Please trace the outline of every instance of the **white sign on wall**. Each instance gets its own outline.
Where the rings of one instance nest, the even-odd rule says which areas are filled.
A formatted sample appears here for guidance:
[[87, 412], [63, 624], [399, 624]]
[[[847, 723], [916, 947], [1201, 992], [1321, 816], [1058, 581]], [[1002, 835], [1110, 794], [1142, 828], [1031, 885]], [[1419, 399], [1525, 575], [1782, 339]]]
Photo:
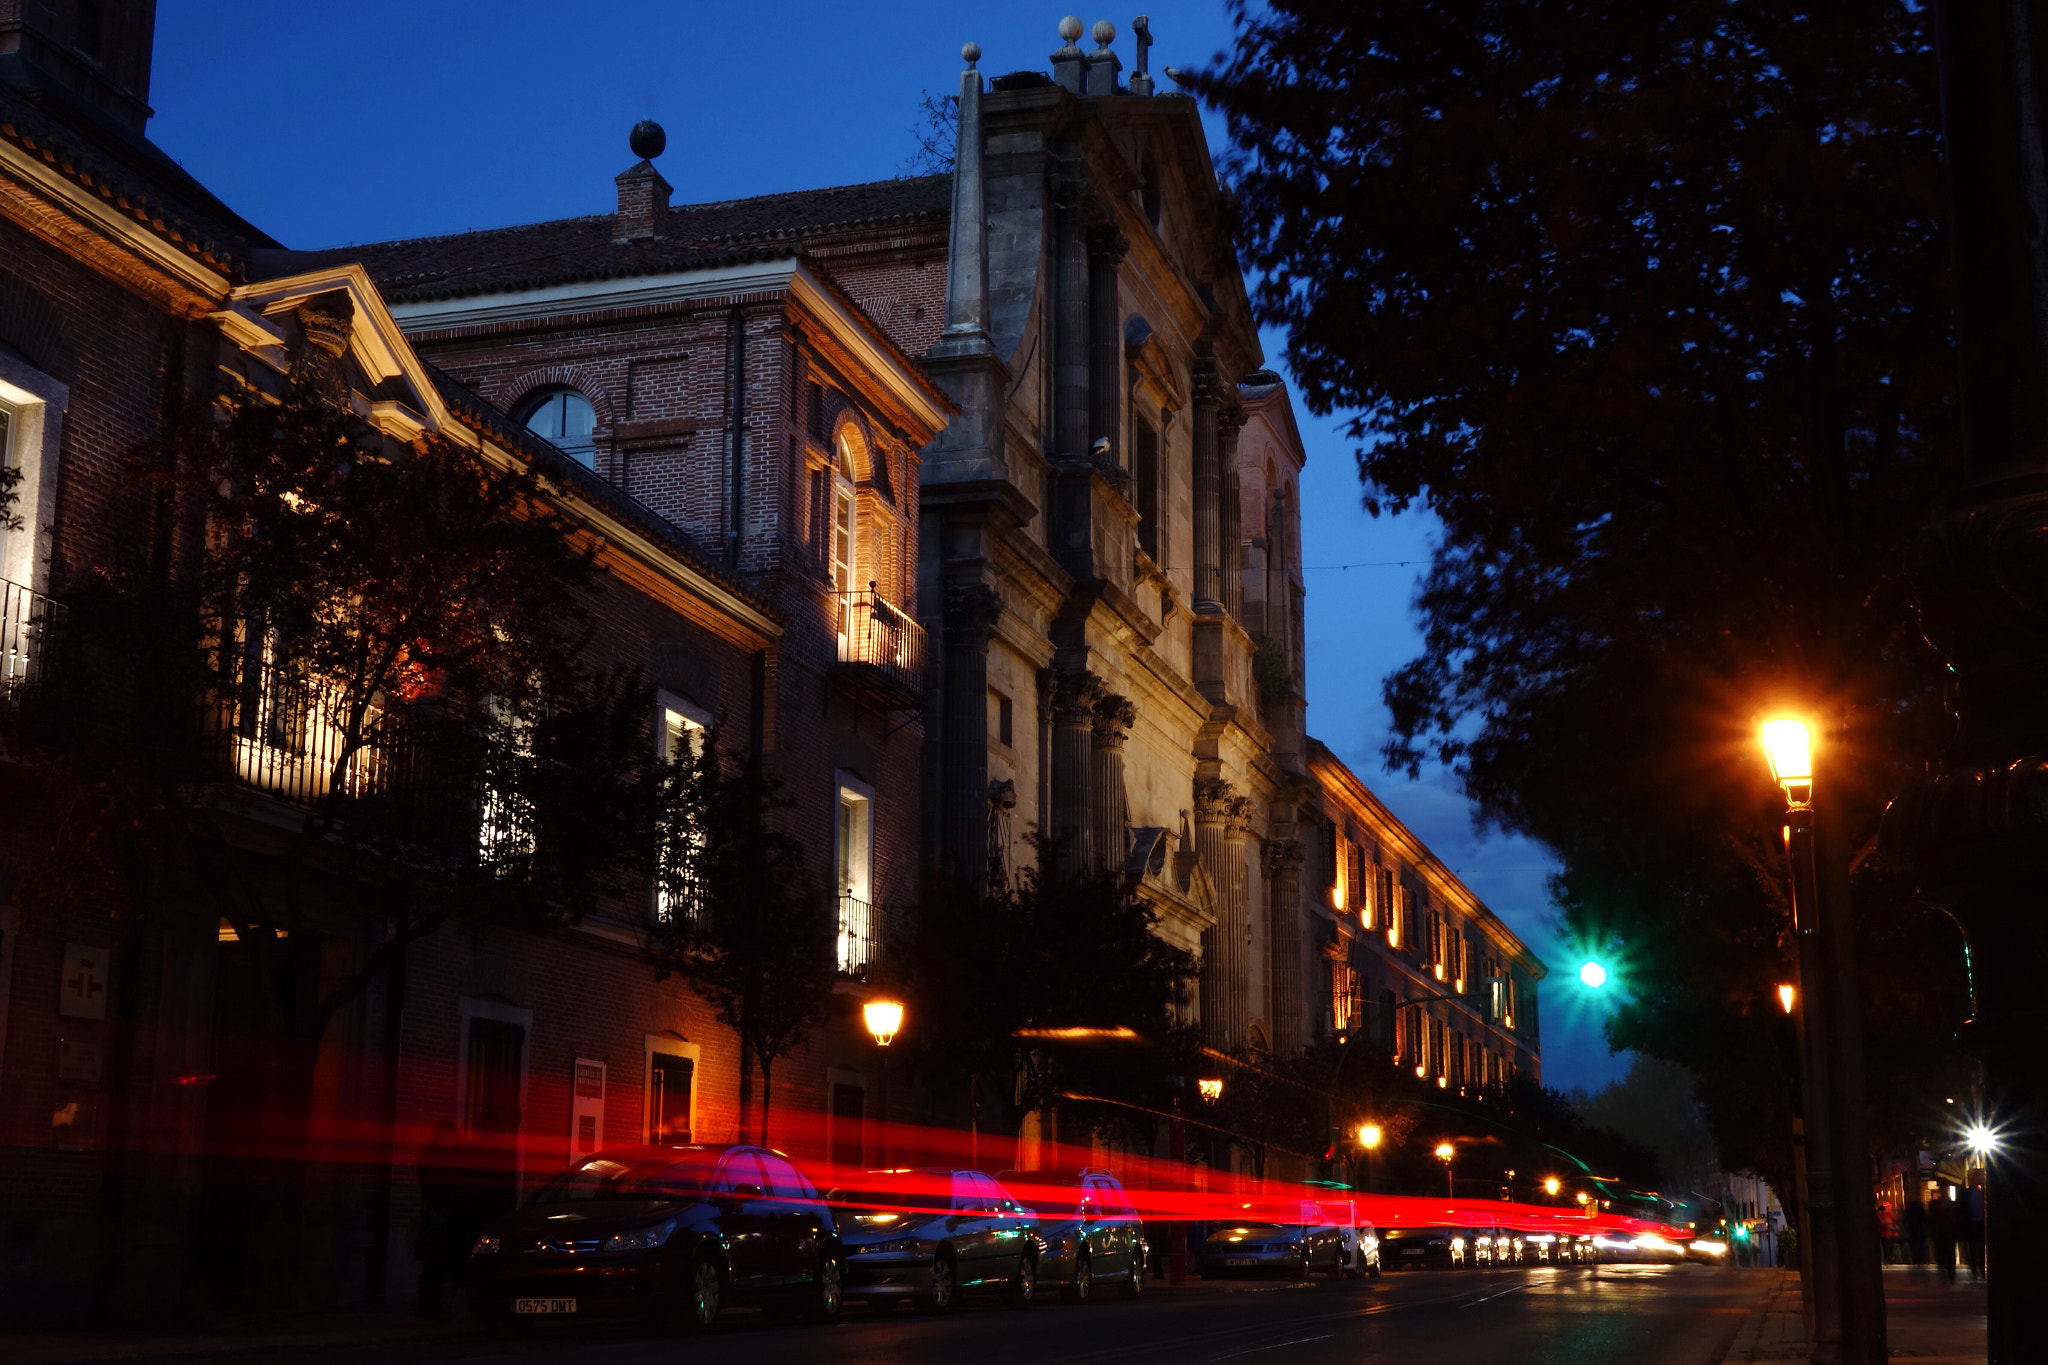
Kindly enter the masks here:
[[110, 950], [77, 943], [66, 943], [59, 983], [59, 1014], [65, 1017], [98, 1020], [106, 1019], [110, 972]]

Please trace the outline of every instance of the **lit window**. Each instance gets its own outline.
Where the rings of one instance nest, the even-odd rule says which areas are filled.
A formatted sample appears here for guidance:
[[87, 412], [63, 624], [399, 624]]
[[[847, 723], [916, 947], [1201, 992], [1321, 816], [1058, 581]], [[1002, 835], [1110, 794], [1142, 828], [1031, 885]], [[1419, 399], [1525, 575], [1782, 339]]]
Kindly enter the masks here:
[[[699, 830], [685, 827], [669, 831], [669, 845], [663, 852], [664, 874], [658, 882], [656, 893], [656, 918], [665, 924], [679, 913], [694, 920], [702, 908], [694, 866], [703, 841]], [[659, 740], [661, 757], [670, 762], [702, 753], [707, 731], [702, 721], [665, 704], [662, 709], [662, 730]]]
[[839, 787], [835, 836], [837, 881], [837, 967], [848, 975], [861, 975], [878, 961], [875, 913], [872, 904], [872, 796], [867, 792], [843, 784]]
[[551, 389], [529, 399], [521, 406], [519, 418], [530, 432], [541, 437], [583, 465], [595, 468], [594, 438], [595, 416], [591, 403], [581, 394], [572, 388]]

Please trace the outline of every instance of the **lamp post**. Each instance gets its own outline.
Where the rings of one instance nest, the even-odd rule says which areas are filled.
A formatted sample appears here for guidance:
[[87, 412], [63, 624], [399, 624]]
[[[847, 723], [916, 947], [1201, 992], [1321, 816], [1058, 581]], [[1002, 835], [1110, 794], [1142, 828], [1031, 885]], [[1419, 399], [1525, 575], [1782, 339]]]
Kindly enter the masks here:
[[1786, 793], [1785, 840], [1788, 882], [1799, 961], [1796, 1020], [1800, 1038], [1805, 1186], [1803, 1196], [1811, 1252], [1803, 1251], [1802, 1286], [1811, 1285], [1810, 1356], [1815, 1365], [1880, 1365], [1887, 1358], [1883, 1296], [1864, 1116], [1860, 1010], [1854, 978], [1854, 948], [1846, 895], [1847, 862], [1830, 827], [1817, 818], [1814, 728], [1802, 717], [1785, 715], [1764, 720], [1758, 734], [1773, 776]]
[[1447, 1199], [1454, 1198], [1454, 1187], [1453, 1164], [1455, 1156], [1455, 1149], [1449, 1142], [1439, 1143], [1435, 1150], [1435, 1156], [1444, 1162], [1446, 1170]]
[[1546, 1196], [1555, 1199], [1559, 1194], [1561, 1187], [1561, 1182], [1556, 1176], [1544, 1178], [1543, 1186]]
[[1383, 1139], [1383, 1132], [1379, 1125], [1367, 1121], [1358, 1129], [1358, 1142], [1364, 1153], [1364, 1192], [1368, 1194], [1372, 1193], [1372, 1155]]

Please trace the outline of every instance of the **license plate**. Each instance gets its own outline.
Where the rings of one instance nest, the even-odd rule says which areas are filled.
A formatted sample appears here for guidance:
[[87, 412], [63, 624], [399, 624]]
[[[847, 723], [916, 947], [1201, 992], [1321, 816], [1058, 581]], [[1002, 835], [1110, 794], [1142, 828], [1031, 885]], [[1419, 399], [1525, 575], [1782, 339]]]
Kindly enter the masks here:
[[1253, 1258], [1230, 1258], [1223, 1261], [1224, 1265], [1231, 1267], [1248, 1267], [1257, 1265], [1258, 1261]]
[[574, 1314], [577, 1310], [578, 1301], [574, 1298], [516, 1298], [513, 1304], [514, 1314]]
[[1401, 1255], [1421, 1255], [1425, 1254], [1425, 1250], [1421, 1248], [1408, 1248], [1402, 1250]]

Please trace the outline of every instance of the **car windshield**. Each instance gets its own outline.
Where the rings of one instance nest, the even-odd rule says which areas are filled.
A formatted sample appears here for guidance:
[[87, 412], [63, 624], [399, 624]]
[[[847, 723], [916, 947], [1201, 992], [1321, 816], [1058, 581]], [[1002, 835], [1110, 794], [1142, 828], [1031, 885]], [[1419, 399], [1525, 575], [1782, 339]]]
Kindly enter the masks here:
[[949, 1208], [949, 1202], [944, 1196], [926, 1192], [834, 1189], [827, 1195], [828, 1203], [862, 1217], [882, 1221], [879, 1216], [892, 1215], [904, 1217], [944, 1212]]
[[705, 1157], [680, 1162], [664, 1159], [630, 1159], [600, 1157], [587, 1160], [553, 1178], [533, 1196], [532, 1204], [603, 1200], [672, 1200], [692, 1198], [704, 1192], [716, 1163]]

